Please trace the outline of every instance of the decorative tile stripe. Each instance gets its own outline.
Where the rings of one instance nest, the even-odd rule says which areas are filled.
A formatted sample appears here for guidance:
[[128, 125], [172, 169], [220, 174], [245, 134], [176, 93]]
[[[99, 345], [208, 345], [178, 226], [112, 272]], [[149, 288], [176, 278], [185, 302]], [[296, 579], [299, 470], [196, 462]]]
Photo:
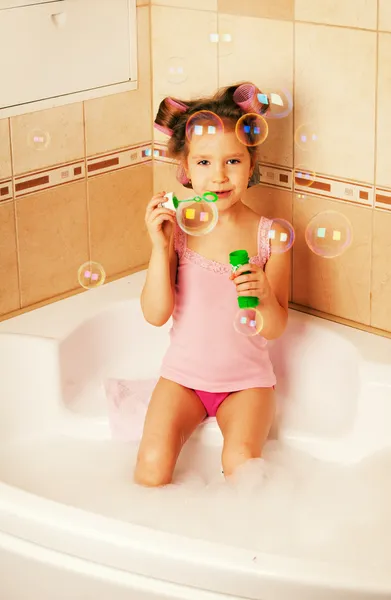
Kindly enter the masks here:
[[89, 178], [94, 176], [124, 168], [150, 162], [152, 161], [152, 146], [151, 142], [145, 142], [144, 144], [130, 147], [101, 155], [92, 157], [87, 159], [87, 175]]
[[290, 190], [292, 190], [292, 170], [286, 167], [279, 166], [262, 163], [260, 165], [260, 183], [266, 186], [270, 186]]
[[[260, 163], [260, 184], [269, 187], [273, 187], [293, 191], [300, 194], [321, 196], [325, 198], [346, 202], [350, 204], [360, 205], [374, 207], [374, 187], [369, 184], [358, 182], [353, 182], [316, 174], [312, 171], [298, 168], [293, 169], [285, 166], [266, 163]], [[177, 161], [167, 157], [167, 144], [154, 142], [154, 158], [158, 162], [175, 164]], [[389, 207], [391, 210], [391, 198], [382, 200], [384, 207], [386, 202], [390, 203]], [[391, 196], [391, 190], [384, 190], [387, 194]]]
[[378, 208], [382, 208], [391, 211], [391, 189], [381, 188], [376, 188], [375, 207]]
[[167, 154], [167, 145], [157, 142], [155, 142], [153, 146], [153, 150], [154, 158], [155, 159], [161, 162], [166, 162], [174, 164], [178, 161], [176, 161], [168, 157]]
[[0, 181], [0, 203], [3, 202], [14, 199], [13, 198], [12, 187], [12, 179], [8, 180]]
[[58, 186], [67, 183], [76, 181], [84, 178], [85, 174], [85, 170], [84, 159], [76, 162], [65, 164], [38, 172], [31, 173], [27, 175], [15, 177], [14, 182], [15, 198], [17, 198]]
[[338, 179], [331, 177], [316, 174], [310, 171], [296, 168], [294, 174], [294, 191], [308, 195], [316, 195], [331, 199], [343, 201], [350, 203], [373, 207], [374, 199], [374, 186], [367, 184]]

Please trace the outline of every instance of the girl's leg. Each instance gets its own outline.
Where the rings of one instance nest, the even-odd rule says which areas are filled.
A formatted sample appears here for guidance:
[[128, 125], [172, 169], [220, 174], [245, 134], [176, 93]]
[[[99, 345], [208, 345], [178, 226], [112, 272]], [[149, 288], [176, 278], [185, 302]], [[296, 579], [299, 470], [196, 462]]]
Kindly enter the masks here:
[[153, 392], [146, 416], [143, 434], [138, 453], [134, 477], [136, 483], [147, 486], [158, 486], [170, 483], [179, 453], [183, 445], [197, 426], [203, 421], [206, 415], [205, 409], [199, 398], [194, 391], [164, 378], [160, 378]]
[[222, 463], [225, 476], [231, 475], [236, 468], [251, 458], [260, 458], [263, 446], [266, 441], [273, 422], [275, 411], [274, 388], [253, 388], [230, 394], [219, 407], [217, 412], [216, 417], [224, 438], [224, 443], [222, 455]]

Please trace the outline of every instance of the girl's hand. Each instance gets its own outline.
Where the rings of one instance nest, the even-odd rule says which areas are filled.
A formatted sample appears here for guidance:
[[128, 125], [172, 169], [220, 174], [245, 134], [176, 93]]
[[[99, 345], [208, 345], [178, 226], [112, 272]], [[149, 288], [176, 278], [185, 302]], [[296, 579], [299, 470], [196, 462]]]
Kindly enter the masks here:
[[[238, 296], [251, 296], [258, 297], [260, 301], [269, 298], [272, 292], [272, 290], [266, 275], [263, 270], [263, 269], [256, 265], [251, 263], [242, 266], [236, 271], [231, 274], [230, 278], [236, 286]], [[242, 274], [248, 271], [250, 271], [248, 274]]]
[[165, 201], [164, 195], [167, 193], [163, 191], [153, 197], [147, 206], [145, 218], [145, 221], [152, 244], [155, 248], [164, 249], [168, 247], [175, 222], [175, 211], [160, 206], [161, 203]]

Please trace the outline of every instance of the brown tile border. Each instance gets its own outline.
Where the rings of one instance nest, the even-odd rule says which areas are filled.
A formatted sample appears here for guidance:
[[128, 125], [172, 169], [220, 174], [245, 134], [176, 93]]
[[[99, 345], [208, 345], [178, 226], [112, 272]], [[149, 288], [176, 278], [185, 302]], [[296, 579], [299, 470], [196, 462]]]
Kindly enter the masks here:
[[132, 146], [100, 155], [87, 158], [87, 177], [90, 178], [96, 175], [122, 169], [128, 167], [135, 166], [146, 163], [152, 162], [153, 153], [152, 146], [152, 141], [146, 141], [145, 143]]
[[12, 179], [5, 179], [7, 180], [0, 181], [0, 203], [2, 203], [13, 199], [13, 184]]
[[391, 188], [376, 187], [376, 191], [375, 202], [375, 207], [378, 208], [382, 208], [382, 209], [391, 211]]
[[[82, 179], [117, 170], [146, 163], [159, 162], [175, 164], [175, 161], [167, 156], [167, 143], [148, 141], [142, 143], [92, 156], [76, 161], [25, 174], [0, 182], [0, 203], [40, 191]], [[260, 163], [261, 185], [278, 189], [289, 190], [295, 193], [310, 196], [320, 196], [331, 200], [335, 200], [349, 204], [391, 211], [391, 188], [375, 187], [367, 183], [340, 179], [336, 177], [322, 174], [317, 174], [304, 168], [267, 163]]]
[[31, 194], [83, 179], [85, 176], [85, 160], [81, 160], [67, 163], [15, 177], [14, 178], [14, 191], [15, 199]]
[[10, 180], [0, 181], [0, 202], [15, 199], [41, 191], [64, 185], [100, 174], [146, 163], [152, 161], [152, 142], [147, 142], [126, 148], [122, 148], [102, 155], [94, 156], [72, 162], [66, 163], [17, 176]]

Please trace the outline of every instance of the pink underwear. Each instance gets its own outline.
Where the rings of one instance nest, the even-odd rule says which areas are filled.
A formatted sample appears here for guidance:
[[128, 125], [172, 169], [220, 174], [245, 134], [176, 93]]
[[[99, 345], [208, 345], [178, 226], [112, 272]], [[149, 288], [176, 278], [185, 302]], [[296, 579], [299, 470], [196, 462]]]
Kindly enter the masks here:
[[206, 410], [207, 416], [212, 417], [216, 416], [216, 412], [220, 405], [232, 392], [207, 392], [199, 390], [194, 390], [200, 399]]

